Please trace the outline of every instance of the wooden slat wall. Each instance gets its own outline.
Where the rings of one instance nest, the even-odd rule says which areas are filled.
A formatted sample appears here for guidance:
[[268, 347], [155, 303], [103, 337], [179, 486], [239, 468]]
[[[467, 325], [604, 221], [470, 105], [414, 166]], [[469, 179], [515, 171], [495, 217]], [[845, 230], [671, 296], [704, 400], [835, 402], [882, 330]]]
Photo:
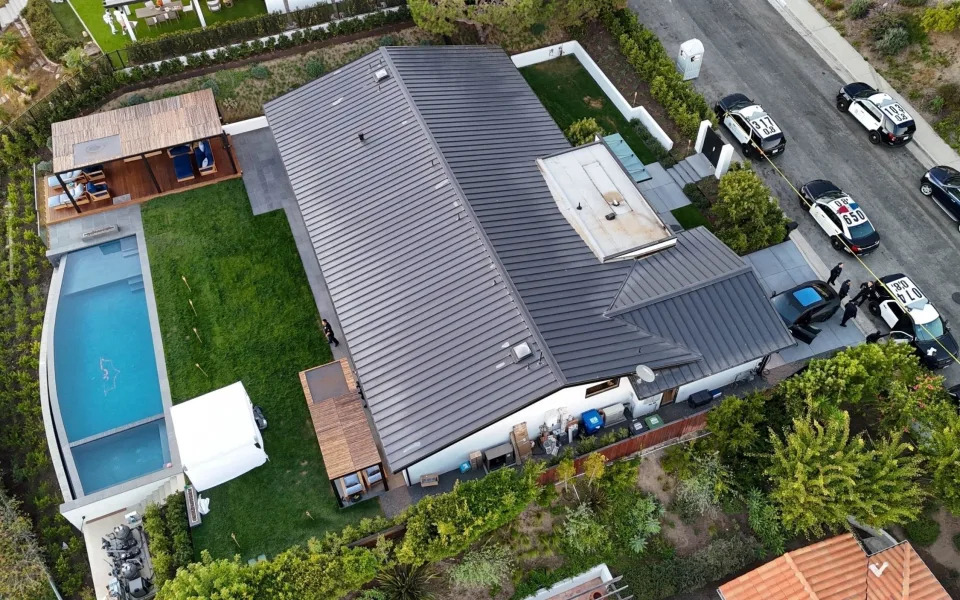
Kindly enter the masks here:
[[[132, 156], [218, 135], [222, 130], [212, 90], [205, 89], [181, 95], [77, 118], [52, 124], [53, 154], [53, 164], [55, 172], [64, 172], [99, 162]], [[74, 162], [74, 145], [80, 143], [118, 135], [121, 141], [121, 155], [113, 157], [104, 157], [100, 160], [82, 163]]]

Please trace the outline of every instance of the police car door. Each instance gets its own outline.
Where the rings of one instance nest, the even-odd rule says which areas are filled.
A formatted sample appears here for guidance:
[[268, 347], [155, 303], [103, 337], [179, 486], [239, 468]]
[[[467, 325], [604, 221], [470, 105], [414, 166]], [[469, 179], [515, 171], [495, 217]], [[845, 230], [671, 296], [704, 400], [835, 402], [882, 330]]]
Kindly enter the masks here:
[[892, 329], [896, 329], [904, 316], [904, 312], [898, 304], [893, 300], [888, 300], [881, 303], [880, 308], [880, 314], [885, 323]]
[[829, 207], [821, 204], [815, 204], [811, 210], [811, 214], [826, 234], [831, 237], [837, 235], [841, 232], [838, 223], [834, 223], [836, 218]]
[[737, 114], [728, 112], [724, 118], [724, 124], [739, 143], [747, 143], [750, 139], [749, 127], [746, 124], [741, 116]]
[[849, 111], [866, 129], [871, 131], [879, 129], [882, 121], [882, 116], [879, 111], [873, 104], [866, 100], [862, 99], [854, 99], [850, 106]]

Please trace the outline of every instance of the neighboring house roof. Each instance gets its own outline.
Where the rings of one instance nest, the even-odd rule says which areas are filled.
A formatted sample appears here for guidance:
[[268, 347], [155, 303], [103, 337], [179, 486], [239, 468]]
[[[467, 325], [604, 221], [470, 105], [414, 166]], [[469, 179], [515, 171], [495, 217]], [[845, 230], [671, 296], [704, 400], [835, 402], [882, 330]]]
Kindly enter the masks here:
[[847, 533], [788, 553], [720, 587], [719, 591], [723, 600], [892, 600], [946, 600], [949, 596], [907, 541], [868, 557], [854, 536]]
[[[363, 389], [392, 470], [403, 468], [562, 387], [627, 374], [641, 363], [668, 375], [656, 382], [664, 388], [701, 378], [724, 350], [750, 361], [793, 343], [747, 266], [704, 229], [680, 234], [690, 248], [669, 249], [646, 265], [630, 260], [601, 263], [561, 214], [535, 159], [571, 149], [569, 143], [507, 56], [499, 47], [385, 47], [264, 106], [350, 347]], [[677, 320], [715, 314], [729, 324], [709, 323], [711, 331], [696, 333], [643, 323], [659, 310]], [[706, 270], [688, 265], [686, 275], [659, 272], [689, 258], [708, 261]], [[526, 340], [534, 356], [516, 363], [510, 358], [510, 347]], [[694, 343], [712, 333], [719, 326], [708, 354]], [[629, 281], [628, 277], [660, 277], [663, 282]], [[673, 298], [657, 297], [655, 290], [676, 291]], [[383, 69], [387, 77], [378, 82], [373, 72]], [[686, 288], [669, 278], [689, 278]], [[605, 314], [614, 305], [622, 311], [616, 316]], [[754, 341], [754, 330], [767, 337]]]

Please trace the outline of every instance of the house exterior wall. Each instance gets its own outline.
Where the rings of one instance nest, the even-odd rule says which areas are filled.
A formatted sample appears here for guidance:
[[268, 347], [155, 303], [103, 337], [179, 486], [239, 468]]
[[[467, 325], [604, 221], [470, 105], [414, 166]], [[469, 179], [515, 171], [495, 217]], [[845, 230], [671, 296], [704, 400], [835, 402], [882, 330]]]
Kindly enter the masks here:
[[[110, 488], [111, 495], [96, 501], [73, 507], [68, 502], [60, 506], [61, 513], [71, 524], [80, 530], [85, 521], [96, 519], [120, 510], [131, 509], [141, 503], [159, 489], [178, 476], [180, 472], [174, 472], [167, 476], [137, 487], [113, 493], [114, 488]], [[116, 487], [122, 489], [123, 483]]]
[[539, 428], [546, 420], [546, 414], [550, 411], [565, 407], [571, 415], [579, 416], [582, 412], [592, 409], [598, 409], [618, 403], [627, 403], [635, 400], [636, 396], [627, 378], [621, 377], [618, 387], [587, 397], [586, 389], [596, 384], [577, 385], [562, 389], [434, 454], [408, 468], [407, 472], [410, 483], [417, 483], [423, 474], [448, 472], [458, 468], [461, 463], [468, 461], [470, 452], [487, 449], [509, 441], [509, 436], [514, 425], [525, 421], [530, 439], [538, 438], [540, 432]]
[[734, 383], [740, 375], [757, 368], [763, 359], [761, 358], [737, 366], [696, 381], [680, 386], [678, 390], [676, 401], [686, 401], [690, 395], [699, 391], [717, 389]]

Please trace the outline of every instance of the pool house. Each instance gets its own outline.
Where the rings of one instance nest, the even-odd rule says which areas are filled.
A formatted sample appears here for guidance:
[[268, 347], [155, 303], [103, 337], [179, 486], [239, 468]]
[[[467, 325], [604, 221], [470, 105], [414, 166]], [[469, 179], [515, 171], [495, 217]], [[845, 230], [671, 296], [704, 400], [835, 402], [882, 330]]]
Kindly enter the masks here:
[[38, 202], [43, 204], [46, 224], [59, 222], [172, 193], [241, 176], [229, 136], [222, 129], [221, 115], [211, 90], [206, 89], [181, 95], [54, 123], [51, 130], [53, 155], [52, 174], [43, 174], [38, 182]]

